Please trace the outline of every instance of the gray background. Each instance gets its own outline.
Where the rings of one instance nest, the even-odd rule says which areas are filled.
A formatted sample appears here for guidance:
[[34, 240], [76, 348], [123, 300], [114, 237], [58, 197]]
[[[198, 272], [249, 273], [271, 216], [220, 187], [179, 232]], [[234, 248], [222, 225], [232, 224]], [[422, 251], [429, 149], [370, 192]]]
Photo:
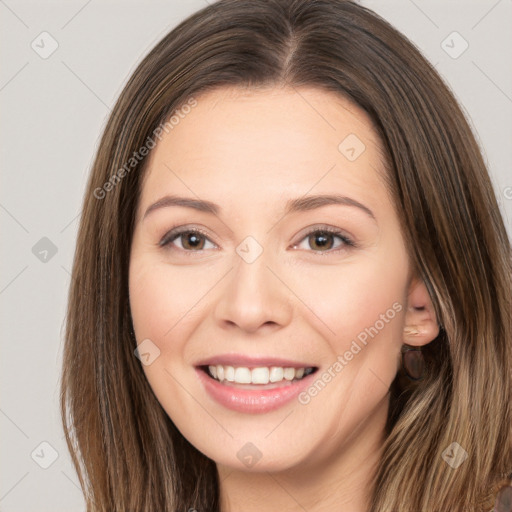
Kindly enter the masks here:
[[[0, 425], [1, 438], [0, 512], [84, 510], [84, 501], [63, 438], [58, 405], [63, 323], [77, 228], [86, 179], [109, 111], [133, 70], [147, 52], [182, 19], [206, 5], [205, 0], [135, 1], [74, 0], [65, 2], [0, 0], [2, 61], [0, 74], [2, 186], [0, 192], [1, 259], [0, 292], [2, 339]], [[481, 144], [508, 229], [512, 234], [512, 58], [512, 0], [433, 1], [421, 0], [371, 0], [360, 2], [380, 13], [420, 48], [449, 84], [463, 106]], [[51, 50], [51, 39], [39, 35], [46, 30], [58, 44], [57, 50], [45, 60], [38, 52]], [[470, 46], [456, 59], [465, 42], [452, 32], [456, 31]]]

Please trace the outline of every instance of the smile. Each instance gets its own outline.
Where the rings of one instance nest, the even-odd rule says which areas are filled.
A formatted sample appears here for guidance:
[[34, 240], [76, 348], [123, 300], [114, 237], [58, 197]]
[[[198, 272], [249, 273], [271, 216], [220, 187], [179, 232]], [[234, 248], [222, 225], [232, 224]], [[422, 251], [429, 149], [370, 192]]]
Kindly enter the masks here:
[[217, 404], [234, 411], [245, 413], [263, 413], [275, 410], [291, 402], [300, 392], [308, 387], [318, 368], [305, 366], [296, 368], [287, 366], [261, 366], [253, 367], [216, 364], [196, 366], [196, 373], [206, 394]]

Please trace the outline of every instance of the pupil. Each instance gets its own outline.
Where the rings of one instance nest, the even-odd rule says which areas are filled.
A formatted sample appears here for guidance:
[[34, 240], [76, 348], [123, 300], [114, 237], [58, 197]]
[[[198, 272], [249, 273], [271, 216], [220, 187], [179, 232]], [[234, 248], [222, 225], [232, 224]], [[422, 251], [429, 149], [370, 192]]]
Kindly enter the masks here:
[[188, 245], [193, 248], [197, 248], [201, 243], [200, 237], [193, 233], [189, 233], [185, 238], [186, 238], [186, 245]]
[[[321, 232], [317, 232], [319, 233], [310, 236], [310, 242], [312, 238], [316, 242], [312, 245], [316, 245], [322, 248], [329, 248], [333, 245], [327, 242], [327, 239], [331, 238], [331, 242], [332, 240], [332, 235], [329, 233]], [[320, 240], [320, 243], [317, 243], [317, 240]]]

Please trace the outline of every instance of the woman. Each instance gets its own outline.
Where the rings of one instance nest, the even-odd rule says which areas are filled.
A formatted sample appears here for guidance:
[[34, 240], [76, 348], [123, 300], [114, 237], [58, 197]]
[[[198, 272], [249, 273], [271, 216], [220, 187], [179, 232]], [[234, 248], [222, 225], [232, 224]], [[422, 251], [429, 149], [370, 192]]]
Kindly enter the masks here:
[[511, 466], [511, 247], [478, 145], [453, 95], [418, 50], [378, 15], [349, 0], [221, 0], [191, 16], [167, 35], [139, 65], [119, 98], [102, 137], [85, 196], [70, 291], [62, 383], [62, 412], [68, 443], [90, 511], [210, 510], [348, 510], [352, 512], [508, 510]]

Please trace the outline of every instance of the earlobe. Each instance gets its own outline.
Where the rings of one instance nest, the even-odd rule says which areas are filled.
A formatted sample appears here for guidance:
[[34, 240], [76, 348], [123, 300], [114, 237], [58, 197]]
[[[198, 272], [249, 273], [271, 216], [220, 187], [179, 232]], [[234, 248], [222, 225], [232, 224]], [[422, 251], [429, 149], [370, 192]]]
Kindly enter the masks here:
[[427, 289], [423, 281], [417, 278], [413, 278], [409, 288], [403, 335], [403, 343], [413, 346], [422, 346], [427, 344], [434, 340], [439, 334], [440, 329], [435, 312], [434, 307]]

